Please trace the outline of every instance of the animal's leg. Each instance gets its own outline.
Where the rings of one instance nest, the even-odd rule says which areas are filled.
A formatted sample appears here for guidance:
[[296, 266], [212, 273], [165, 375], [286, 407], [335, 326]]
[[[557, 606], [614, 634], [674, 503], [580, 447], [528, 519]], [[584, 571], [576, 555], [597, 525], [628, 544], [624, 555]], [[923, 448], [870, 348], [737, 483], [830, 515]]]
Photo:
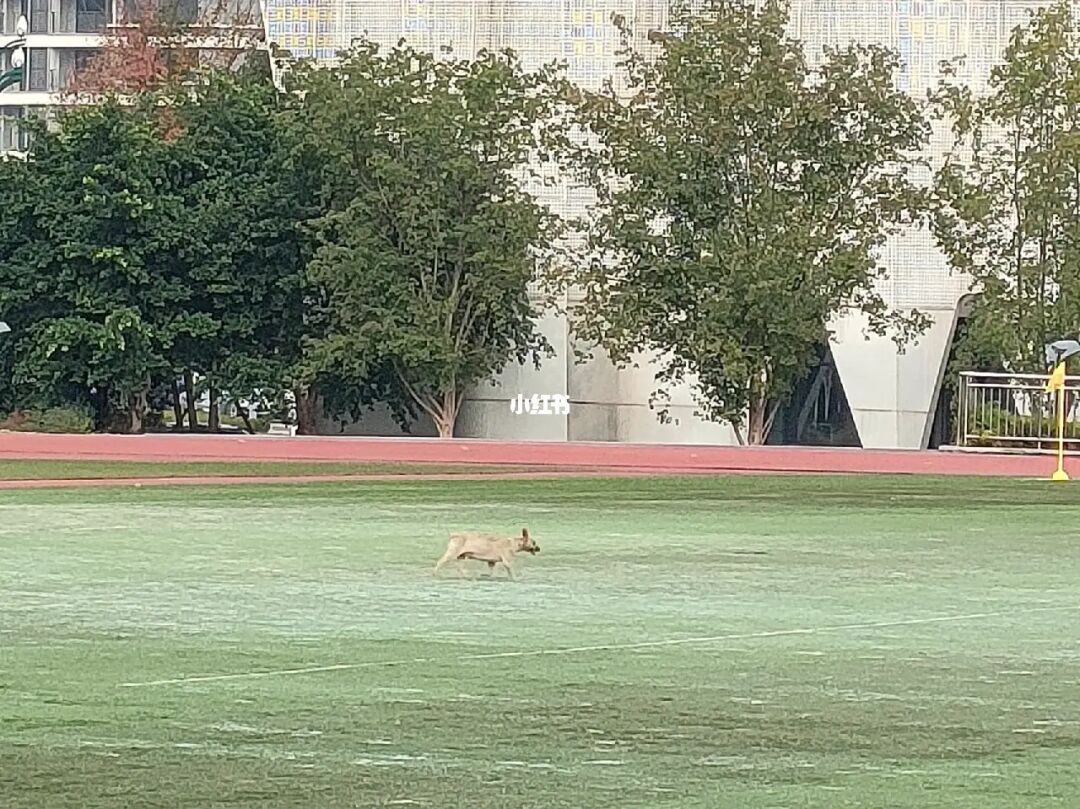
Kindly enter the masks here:
[[448, 543], [446, 550], [443, 555], [436, 564], [434, 569], [433, 574], [437, 574], [440, 569], [450, 561], [458, 558], [462, 545], [460, 538], [452, 537]]
[[501, 558], [501, 562], [507, 573], [509, 579], [514, 580], [515, 576], [513, 572], [512, 565], [513, 559], [504, 555]]
[[437, 574], [442, 567], [450, 561], [456, 558], [457, 554], [453, 548], [448, 548], [442, 557], [437, 562], [433, 571], [433, 575]]

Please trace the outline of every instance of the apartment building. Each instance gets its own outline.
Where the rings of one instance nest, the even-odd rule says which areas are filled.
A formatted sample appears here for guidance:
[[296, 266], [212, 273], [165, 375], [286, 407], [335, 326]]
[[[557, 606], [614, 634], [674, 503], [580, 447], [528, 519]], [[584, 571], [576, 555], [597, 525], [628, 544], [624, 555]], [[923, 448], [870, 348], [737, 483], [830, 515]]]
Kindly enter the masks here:
[[246, 37], [262, 38], [264, 29], [258, 0], [0, 0], [2, 5], [0, 45], [23, 39], [19, 34], [21, 20], [27, 29], [20, 48], [7, 48], [0, 52], [0, 76], [15, 67], [11, 60], [21, 58], [22, 76], [20, 81], [0, 91], [0, 153], [25, 151], [26, 139], [16, 122], [27, 115], [47, 115], [51, 109], [68, 102], [64, 92], [92, 57], [105, 43], [108, 34], [116, 34], [126, 25], [135, 25], [144, 13], [167, 13], [178, 21], [198, 28], [201, 49], [210, 53]]

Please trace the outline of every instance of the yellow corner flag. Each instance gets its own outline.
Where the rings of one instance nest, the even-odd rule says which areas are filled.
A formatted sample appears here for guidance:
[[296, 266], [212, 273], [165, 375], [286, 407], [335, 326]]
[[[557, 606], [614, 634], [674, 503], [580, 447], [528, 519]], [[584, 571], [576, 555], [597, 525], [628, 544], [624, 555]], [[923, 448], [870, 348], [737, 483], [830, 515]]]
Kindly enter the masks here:
[[1051, 392], [1063, 389], [1065, 381], [1065, 372], [1066, 364], [1063, 362], [1057, 365], [1053, 371], [1049, 379], [1045, 388], [1046, 392]]
[[1066, 362], [1060, 362], [1054, 369], [1048, 380], [1045, 390], [1049, 392], [1056, 392], [1057, 427], [1058, 439], [1057, 458], [1058, 462], [1056, 471], [1052, 474], [1052, 481], [1068, 481], [1069, 477], [1064, 469], [1064, 454], [1065, 378]]

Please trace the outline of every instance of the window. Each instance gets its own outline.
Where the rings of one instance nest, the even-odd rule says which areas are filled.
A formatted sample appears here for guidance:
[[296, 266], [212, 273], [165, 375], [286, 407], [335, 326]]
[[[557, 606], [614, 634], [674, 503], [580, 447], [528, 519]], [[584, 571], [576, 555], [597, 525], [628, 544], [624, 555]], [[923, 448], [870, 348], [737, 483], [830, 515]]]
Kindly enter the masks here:
[[49, 33], [48, 19], [49, 15], [48, 10], [48, 0], [31, 0], [30, 5], [29, 31], [33, 33]]
[[77, 0], [76, 7], [76, 32], [83, 33], [97, 33], [103, 31], [108, 23], [108, 16], [106, 0]]
[[23, 109], [19, 107], [1, 107], [0, 112], [0, 149], [7, 151], [20, 148], [20, 120], [23, 116]]
[[48, 54], [46, 49], [37, 49], [29, 49], [28, 56], [29, 67], [28, 74], [28, 91], [48, 91]]
[[74, 51], [74, 71], [78, 73], [86, 69], [91, 60], [97, 52], [96, 50], [86, 49], [79, 49]]

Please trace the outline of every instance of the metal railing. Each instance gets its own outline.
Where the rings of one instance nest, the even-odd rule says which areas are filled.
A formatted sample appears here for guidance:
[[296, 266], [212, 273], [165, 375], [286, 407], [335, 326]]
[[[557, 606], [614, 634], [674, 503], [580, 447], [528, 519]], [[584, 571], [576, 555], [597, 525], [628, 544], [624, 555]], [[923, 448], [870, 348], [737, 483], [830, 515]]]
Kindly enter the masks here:
[[[1045, 391], [1049, 374], [1020, 374], [977, 372], [960, 372], [957, 393], [957, 447], [963, 449], [993, 448], [1035, 451], [1052, 451], [1056, 447], [1057, 431], [1054, 394]], [[1065, 377], [1065, 446], [1067, 451], [1080, 451], [1080, 377]]]

